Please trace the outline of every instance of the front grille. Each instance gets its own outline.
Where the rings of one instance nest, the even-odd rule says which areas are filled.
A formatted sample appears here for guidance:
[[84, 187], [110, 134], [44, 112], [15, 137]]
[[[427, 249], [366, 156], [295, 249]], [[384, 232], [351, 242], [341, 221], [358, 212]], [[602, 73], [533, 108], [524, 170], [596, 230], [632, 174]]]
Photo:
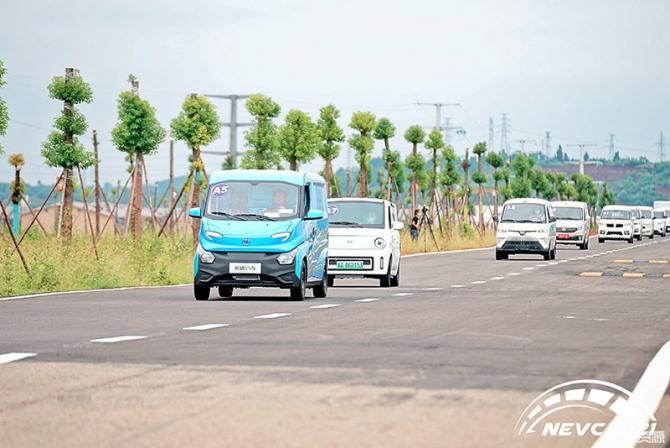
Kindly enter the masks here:
[[623, 226], [623, 224], [617, 223], [616, 224], [608, 223], [607, 226], [609, 228], [622, 228]]
[[575, 227], [561, 227], [557, 229], [557, 231], [562, 232], [572, 233], [577, 231], [577, 228]]
[[502, 247], [503, 250], [516, 251], [514, 250], [523, 251], [542, 251], [543, 249], [539, 242], [535, 241], [507, 241]]

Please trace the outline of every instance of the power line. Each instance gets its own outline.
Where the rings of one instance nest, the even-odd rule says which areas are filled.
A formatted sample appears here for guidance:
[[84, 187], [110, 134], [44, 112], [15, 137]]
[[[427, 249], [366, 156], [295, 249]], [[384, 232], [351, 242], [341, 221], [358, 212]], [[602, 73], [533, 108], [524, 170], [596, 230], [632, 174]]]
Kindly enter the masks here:
[[[237, 127], [243, 127], [252, 126], [254, 123], [239, 123], [237, 120], [237, 101], [243, 99], [247, 98], [251, 95], [243, 94], [205, 94], [205, 96], [212, 98], [218, 98], [230, 100], [230, 121], [227, 123], [222, 123], [223, 126], [227, 126], [230, 130], [229, 141], [229, 152], [219, 152], [219, 155], [229, 155], [232, 160], [233, 167], [237, 167]], [[209, 153], [211, 154], [216, 153], [211, 151]]]

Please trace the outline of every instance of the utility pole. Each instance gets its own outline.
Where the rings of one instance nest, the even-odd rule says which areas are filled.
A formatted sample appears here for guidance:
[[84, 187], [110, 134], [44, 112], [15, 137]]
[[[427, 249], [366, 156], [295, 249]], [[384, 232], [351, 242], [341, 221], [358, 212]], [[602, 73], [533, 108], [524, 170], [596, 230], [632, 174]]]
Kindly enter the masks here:
[[510, 126], [510, 122], [509, 117], [507, 113], [502, 113], [501, 132], [501, 137], [500, 150], [509, 153], [508, 140], [508, 133]]
[[548, 158], [552, 158], [551, 149], [551, 142], [550, 144], [551, 139], [551, 135], [550, 131], [546, 131], [545, 134], [545, 139], [544, 143], [545, 147], [545, 153]]
[[448, 140], [448, 136], [447, 132], [450, 131], [446, 128], [449, 126], [442, 126], [442, 120], [441, 116], [442, 111], [442, 107], [453, 107], [460, 106], [460, 103], [429, 102], [417, 102], [416, 104], [420, 106], [431, 106], [435, 107], [435, 124], [433, 128], [435, 130], [444, 131], [445, 141]]
[[578, 147], [579, 149], [579, 173], [583, 175], [584, 173], [584, 148], [587, 147], [593, 147], [598, 146], [595, 144], [572, 144], [566, 146], [571, 147]]
[[664, 160], [664, 147], [666, 143], [665, 142], [663, 131], [660, 132], [659, 141], [657, 142], [658, 148], [658, 162], [663, 162]]
[[[169, 185], [168, 189], [169, 199], [169, 205], [171, 211], [174, 205], [174, 140], [171, 139], [169, 146]], [[170, 233], [172, 233], [174, 226], [174, 219], [171, 213], [168, 217], [169, 221], [170, 219], [169, 226]]]
[[611, 133], [609, 135], [610, 139], [609, 141], [608, 158], [609, 160], [613, 160], [615, 152], [614, 139], [615, 134]]
[[229, 149], [232, 160], [233, 167], [237, 167], [237, 131], [238, 127], [245, 127], [252, 126], [254, 123], [239, 123], [237, 120], [237, 101], [239, 100], [248, 98], [251, 95], [245, 94], [206, 94], [205, 96], [212, 98], [217, 98], [230, 100], [230, 121], [227, 123], [222, 123], [222, 125], [228, 127], [230, 132], [229, 141]]
[[489, 117], [489, 127], [488, 146], [488, 150], [490, 151], [494, 151], [494, 119], [493, 117]]
[[97, 130], [93, 130], [93, 140], [94, 152], [95, 164], [94, 168], [95, 186], [94, 193], [95, 191], [95, 225], [96, 237], [98, 237], [100, 233], [100, 190], [99, 167], [99, 158], [98, 145]]
[[534, 140], [518, 139], [520, 140], [513, 140], [512, 143], [520, 143], [521, 150], [520, 148], [521, 153], [525, 152], [525, 144], [528, 143], [536, 143], [536, 141]]

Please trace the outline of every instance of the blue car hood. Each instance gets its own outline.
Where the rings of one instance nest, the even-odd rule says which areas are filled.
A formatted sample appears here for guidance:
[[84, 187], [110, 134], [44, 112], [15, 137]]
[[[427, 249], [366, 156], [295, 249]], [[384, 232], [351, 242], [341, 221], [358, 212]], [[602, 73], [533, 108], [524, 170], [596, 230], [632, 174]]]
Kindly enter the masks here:
[[[303, 241], [300, 228], [297, 224], [300, 220], [282, 221], [238, 221], [203, 219], [200, 234], [200, 243], [205, 250], [212, 251], [237, 251], [254, 252], [258, 251], [275, 252], [284, 252], [292, 249]], [[290, 236], [273, 237], [271, 236], [288, 232]], [[212, 231], [221, 235], [213, 235]]]

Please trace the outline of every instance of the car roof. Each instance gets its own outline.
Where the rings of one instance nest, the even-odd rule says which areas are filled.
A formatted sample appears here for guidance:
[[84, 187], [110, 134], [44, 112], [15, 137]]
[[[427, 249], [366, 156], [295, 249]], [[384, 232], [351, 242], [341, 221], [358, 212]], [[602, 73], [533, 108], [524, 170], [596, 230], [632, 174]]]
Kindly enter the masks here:
[[630, 210], [632, 207], [624, 205], [618, 205], [614, 204], [616, 205], [608, 205], [604, 207], [603, 206], [603, 210]]
[[585, 207], [588, 205], [584, 202], [578, 201], [552, 201], [551, 204], [553, 206], [564, 206], [581, 207]]
[[209, 180], [210, 184], [218, 183], [224, 181], [270, 181], [285, 182], [297, 185], [304, 185], [308, 182], [314, 182], [325, 183], [325, 180], [320, 176], [316, 174], [306, 172], [286, 170], [277, 170], [236, 169], [232, 170], [221, 170], [213, 172]]
[[503, 205], [510, 204], [539, 204], [549, 206], [552, 204], [548, 201], [540, 198], [516, 198], [514, 199], [510, 199], [506, 201]]
[[327, 202], [341, 202], [345, 201], [350, 202], [363, 202], [378, 203], [391, 204], [391, 202], [382, 199], [374, 198], [369, 198], [349, 197], [345, 197], [341, 198], [329, 198]]

